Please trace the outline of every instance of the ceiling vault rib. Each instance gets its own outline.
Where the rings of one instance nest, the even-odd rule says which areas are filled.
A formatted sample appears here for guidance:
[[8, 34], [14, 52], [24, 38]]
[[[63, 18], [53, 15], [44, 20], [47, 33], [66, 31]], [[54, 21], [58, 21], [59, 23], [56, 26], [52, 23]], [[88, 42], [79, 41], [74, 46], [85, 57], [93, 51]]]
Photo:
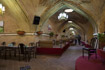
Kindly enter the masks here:
[[22, 8], [21, 7], [17, 0], [15, 0], [18, 5], [19, 6], [21, 10], [24, 14], [25, 15], [27, 20], [25, 21], [28, 21], [30, 23], [28, 18], [26, 14]]
[[[72, 8], [77, 12], [82, 15], [90, 21], [88, 22], [91, 22], [94, 29], [94, 32], [97, 32], [97, 25], [92, 16], [91, 15], [93, 14], [86, 12], [88, 11], [84, 11], [86, 10], [81, 6], [76, 3], [73, 2], [68, 0], [64, 0], [64, 4], [63, 6], [61, 2], [60, 2], [54, 6], [47, 9], [46, 12], [41, 15], [41, 17], [44, 17], [44, 18], [45, 19], [41, 20], [41, 24], [39, 25], [43, 25], [45, 23], [47, 19], [49, 19], [50, 16], [51, 18], [52, 13], [55, 14], [53, 13], [57, 12], [57, 10], [61, 9], [58, 7], [60, 7], [64, 6], [62, 7], [66, 6]], [[41, 27], [38, 27], [39, 30], [41, 30]], [[46, 14], [50, 13], [49, 14], [49, 15]], [[55, 7], [56, 7], [56, 8], [55, 9]], [[74, 9], [74, 7], [75, 7], [75, 8]], [[47, 17], [45, 17], [45, 16], [46, 16]], [[53, 12], [52, 12], [52, 11], [53, 11]]]

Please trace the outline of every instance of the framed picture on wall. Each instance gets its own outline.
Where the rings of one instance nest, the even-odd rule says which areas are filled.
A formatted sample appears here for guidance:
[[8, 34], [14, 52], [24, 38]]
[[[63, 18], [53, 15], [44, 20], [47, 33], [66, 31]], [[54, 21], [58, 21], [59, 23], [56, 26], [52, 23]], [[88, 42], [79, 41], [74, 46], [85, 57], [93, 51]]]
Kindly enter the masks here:
[[4, 31], [4, 25], [3, 21], [0, 21], [0, 33], [3, 33]]

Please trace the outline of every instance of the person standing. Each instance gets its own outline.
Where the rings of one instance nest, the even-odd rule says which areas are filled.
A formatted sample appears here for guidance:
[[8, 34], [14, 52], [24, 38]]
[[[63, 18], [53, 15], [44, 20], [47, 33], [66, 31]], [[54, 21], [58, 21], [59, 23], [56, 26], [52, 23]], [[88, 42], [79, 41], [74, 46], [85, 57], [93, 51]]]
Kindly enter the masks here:
[[78, 43], [80, 46], [81, 42], [81, 37], [82, 36], [78, 35]]
[[75, 45], [77, 45], [77, 37], [75, 35], [74, 42], [75, 40]]

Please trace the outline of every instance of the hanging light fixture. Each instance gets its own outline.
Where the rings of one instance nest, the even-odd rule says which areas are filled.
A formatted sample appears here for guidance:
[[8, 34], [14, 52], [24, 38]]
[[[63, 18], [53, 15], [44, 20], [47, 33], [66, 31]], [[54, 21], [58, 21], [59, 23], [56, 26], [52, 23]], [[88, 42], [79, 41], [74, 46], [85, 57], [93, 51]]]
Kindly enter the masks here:
[[68, 23], [72, 23], [72, 21], [68, 21]]
[[69, 28], [69, 30], [75, 30], [73, 28]]
[[67, 12], [73, 12], [73, 9], [65, 9], [65, 12], [69, 13]]
[[0, 2], [0, 14], [3, 14], [5, 12], [5, 8]]
[[72, 34], [75, 35], [75, 33], [76, 32], [72, 31]]
[[68, 19], [68, 15], [64, 12], [63, 12], [59, 14], [58, 19], [59, 20], [67, 20]]

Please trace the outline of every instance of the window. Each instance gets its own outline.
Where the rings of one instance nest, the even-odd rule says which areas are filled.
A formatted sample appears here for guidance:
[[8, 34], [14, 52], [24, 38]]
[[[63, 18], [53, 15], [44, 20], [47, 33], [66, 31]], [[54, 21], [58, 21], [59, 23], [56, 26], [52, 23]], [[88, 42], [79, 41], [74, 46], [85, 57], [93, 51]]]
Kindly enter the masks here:
[[0, 21], [0, 33], [3, 33], [4, 31], [4, 25], [3, 21]]

